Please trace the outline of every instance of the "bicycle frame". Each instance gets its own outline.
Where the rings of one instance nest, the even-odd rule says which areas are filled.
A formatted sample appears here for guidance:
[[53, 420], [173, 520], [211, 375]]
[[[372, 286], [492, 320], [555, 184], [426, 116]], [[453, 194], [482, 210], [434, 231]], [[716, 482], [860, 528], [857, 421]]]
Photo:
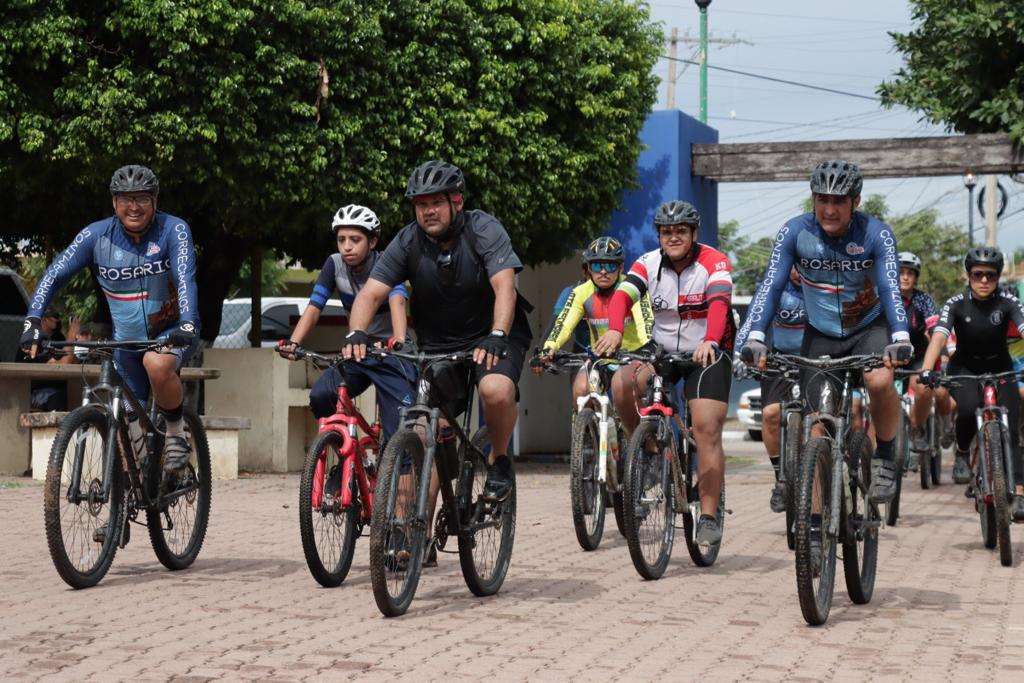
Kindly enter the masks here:
[[[1008, 414], [1006, 408], [998, 404], [998, 393], [995, 380], [991, 378], [980, 380], [982, 384], [983, 405], [976, 410], [977, 436], [982, 437], [984, 423], [996, 421], [1000, 424], [1001, 445], [1007, 484], [1012, 488], [1014, 480], [1013, 459], [1011, 455], [1008, 420]], [[982, 476], [981, 480], [984, 502], [989, 503], [993, 502], [992, 465], [985, 453], [985, 467], [980, 468]], [[971, 454], [970, 466], [974, 471], [977, 459], [981, 453], [983, 446], [979, 438]]]
[[598, 358], [591, 358], [584, 361], [583, 369], [587, 374], [588, 390], [587, 394], [576, 399], [576, 414], [588, 406], [595, 406], [599, 417], [599, 452], [597, 468], [597, 481], [605, 486], [610, 478], [614, 485], [618, 487], [617, 475], [613, 466], [615, 458], [609, 461], [610, 450], [608, 437], [610, 428], [615, 430], [614, 407], [607, 394], [600, 368], [600, 363], [605, 362]]

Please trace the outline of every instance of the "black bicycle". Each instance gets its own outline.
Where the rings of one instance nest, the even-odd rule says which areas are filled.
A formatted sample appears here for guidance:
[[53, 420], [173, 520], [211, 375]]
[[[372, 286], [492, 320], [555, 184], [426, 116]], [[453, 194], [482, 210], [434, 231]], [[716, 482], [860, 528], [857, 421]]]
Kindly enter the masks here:
[[[389, 441], [382, 457], [375, 490], [371, 526], [370, 553], [371, 580], [376, 604], [385, 616], [399, 616], [407, 611], [417, 588], [428, 543], [430, 473], [437, 469], [442, 502], [433, 526], [433, 541], [439, 551], [444, 551], [449, 537], [456, 537], [462, 573], [469, 589], [477, 596], [494, 595], [501, 588], [509, 566], [515, 533], [516, 495], [514, 479], [511, 493], [500, 503], [483, 499], [490, 445], [486, 427], [481, 427], [470, 437], [474, 385], [471, 376], [466, 383], [453, 386], [444, 365], [472, 365], [472, 352], [429, 354], [368, 349], [368, 354], [380, 357], [392, 356], [412, 361], [421, 370], [415, 404], [402, 410], [401, 427]], [[452, 400], [457, 397], [465, 398], [466, 406], [461, 425], [453, 416]], [[441, 429], [442, 417], [452, 429], [450, 434]]]
[[193, 455], [186, 469], [177, 475], [163, 472], [165, 433], [154, 401], [145, 409], [115, 368], [112, 350], [157, 351], [166, 348], [166, 341], [138, 341], [70, 342], [44, 341], [40, 346], [58, 351], [73, 346], [89, 348], [101, 358], [99, 379], [94, 385], [85, 384], [82, 405], [69, 413], [62, 422], [53, 443], [44, 485], [44, 521], [50, 556], [61, 578], [74, 588], [91, 587], [100, 581], [109, 569], [118, 548], [126, 546], [130, 538], [130, 522], [146, 526], [157, 559], [170, 570], [181, 570], [193, 564], [205, 539], [211, 500], [211, 464], [206, 434], [199, 417], [186, 408], [183, 422]]

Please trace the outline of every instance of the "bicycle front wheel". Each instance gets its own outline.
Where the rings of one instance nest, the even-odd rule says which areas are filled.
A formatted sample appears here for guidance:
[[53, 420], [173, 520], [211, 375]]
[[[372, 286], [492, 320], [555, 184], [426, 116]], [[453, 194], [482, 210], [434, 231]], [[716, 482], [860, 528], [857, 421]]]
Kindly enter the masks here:
[[604, 495], [597, 475], [598, 469], [597, 465], [600, 445], [599, 432], [599, 418], [592, 409], [585, 408], [577, 414], [573, 424], [570, 458], [570, 494], [573, 523], [577, 539], [581, 547], [587, 551], [596, 550], [602, 537], [605, 519]]
[[661, 578], [670, 560], [674, 536], [674, 519], [673, 488], [670, 464], [672, 453], [671, 445], [657, 442], [658, 422], [644, 419], [636, 429], [628, 445], [624, 477], [624, 511], [625, 535], [634, 566], [643, 579], [652, 580]]
[[934, 411], [929, 415], [927, 425], [927, 432], [929, 439], [929, 444], [931, 451], [930, 465], [931, 473], [931, 482], [933, 486], [938, 486], [941, 482], [942, 456], [942, 450], [941, 446], [938, 421]]
[[122, 523], [123, 477], [120, 462], [116, 463], [108, 499], [103, 498], [104, 460], [107, 446], [108, 416], [96, 406], [82, 406], [69, 413], [62, 422], [51, 449], [44, 486], [44, 518], [47, 543], [52, 561], [62, 579], [75, 589], [90, 587], [99, 582], [109, 569], [117, 550]]
[[831, 443], [828, 439], [819, 437], [813, 439], [807, 443], [802, 454], [796, 493], [795, 562], [798, 596], [804, 620], [811, 625], [821, 625], [827, 621], [833, 597], [836, 562], [836, 538], [828, 532], [832, 510], [837, 507], [832, 500], [831, 478], [833, 473]]
[[848, 594], [855, 604], [865, 604], [871, 600], [876, 576], [878, 552], [878, 532], [881, 520], [877, 505], [869, 503], [867, 496], [870, 485], [870, 461], [872, 454], [871, 442], [865, 433], [859, 432], [853, 434], [848, 445], [849, 480], [851, 507], [848, 508], [844, 497], [840, 526], [842, 538], [844, 575]]
[[345, 463], [340, 454], [344, 441], [341, 433], [334, 431], [326, 431], [319, 435], [308, 451], [302, 471], [299, 495], [299, 523], [302, 546], [309, 571], [317, 582], [326, 587], [336, 587], [344, 581], [352, 564], [362, 511], [362, 507], [354, 473], [350, 480], [351, 504], [347, 507], [342, 506], [342, 486]]
[[458, 541], [460, 564], [465, 582], [473, 594], [482, 597], [492, 595], [499, 591], [508, 572], [515, 536], [516, 514], [516, 485], [514, 472], [512, 472], [512, 488], [508, 498], [498, 503], [487, 503], [482, 497], [487, 475], [487, 458], [491, 447], [487, 427], [482, 427], [473, 435], [471, 443], [476, 448], [469, 448], [461, 465], [458, 483], [459, 499], [465, 501], [465, 507], [459, 506], [460, 526], [465, 533], [460, 534]]
[[425, 524], [416, 524], [417, 498], [422, 487], [429, 484], [429, 474], [424, 475], [424, 446], [417, 431], [411, 428], [402, 428], [390, 439], [382, 457], [375, 492], [371, 523], [370, 554], [371, 581], [375, 600], [380, 611], [388, 618], [406, 613], [416, 591], [421, 572], [426, 533]]
[[159, 458], [150, 463], [150, 475], [160, 481], [159, 494], [155, 507], [146, 508], [147, 524], [152, 547], [159, 561], [169, 570], [181, 570], [191, 565], [197, 557], [204, 541], [208, 523], [212, 492], [210, 453], [206, 433], [199, 416], [187, 408], [184, 414], [185, 435], [192, 452], [187, 468], [180, 474], [164, 474]]
[[787, 482], [786, 509], [785, 516], [787, 545], [790, 550], [795, 549], [795, 537], [794, 533], [795, 521], [795, 491], [799, 473], [799, 458], [802, 439], [802, 417], [798, 410], [787, 411], [786, 440], [783, 451], [785, 477]]
[[1004, 464], [1004, 454], [1001, 424], [995, 421], [988, 421], [983, 424], [983, 443], [986, 450], [986, 458], [990, 473], [996, 532], [1001, 565], [1012, 566], [1012, 550], [1010, 530], [1009, 491]]

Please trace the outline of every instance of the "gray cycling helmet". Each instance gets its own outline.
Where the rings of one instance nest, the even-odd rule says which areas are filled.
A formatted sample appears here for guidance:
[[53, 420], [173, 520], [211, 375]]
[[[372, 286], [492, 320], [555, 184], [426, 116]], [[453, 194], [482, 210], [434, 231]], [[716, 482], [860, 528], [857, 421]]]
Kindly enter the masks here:
[[911, 252], [899, 252], [898, 257], [900, 267], [904, 267], [912, 269], [919, 275], [921, 274], [922, 263], [919, 257]]
[[112, 195], [124, 193], [143, 192], [155, 194], [159, 193], [159, 180], [153, 171], [147, 167], [133, 164], [121, 167], [114, 172], [110, 182], [110, 191]]
[[681, 200], [671, 200], [660, 205], [655, 215], [654, 220], [655, 226], [685, 224], [693, 226], [695, 228], [699, 228], [700, 224], [700, 217], [699, 213], [695, 207], [689, 203]]
[[426, 162], [417, 167], [412, 173], [408, 182], [405, 197], [409, 199], [419, 196], [432, 194], [460, 192], [465, 192], [465, 180], [461, 170], [452, 164], [437, 160]]
[[994, 267], [999, 274], [1003, 271], [1004, 261], [1003, 253], [997, 248], [989, 246], [978, 246], [970, 249], [967, 253], [964, 262], [965, 270], [969, 271], [974, 265], [988, 265]]
[[829, 160], [819, 163], [812, 173], [810, 184], [811, 192], [817, 194], [847, 196], [855, 197], [860, 196], [863, 184], [863, 180], [860, 170], [855, 164], [841, 160]]
[[624, 252], [621, 243], [614, 238], [605, 236], [596, 239], [582, 252], [582, 259], [585, 264], [593, 262], [611, 262], [624, 263]]

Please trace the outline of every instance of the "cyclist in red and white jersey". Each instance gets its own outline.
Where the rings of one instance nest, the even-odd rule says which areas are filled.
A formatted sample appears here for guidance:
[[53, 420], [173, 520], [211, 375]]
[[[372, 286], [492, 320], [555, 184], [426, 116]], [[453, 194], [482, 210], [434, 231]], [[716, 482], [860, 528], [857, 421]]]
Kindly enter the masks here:
[[[654, 220], [659, 236], [660, 248], [642, 255], [633, 265], [613, 296], [609, 312], [609, 329], [594, 347], [599, 354], [613, 353], [621, 346], [624, 320], [633, 303], [649, 294], [654, 310], [653, 341], [669, 352], [692, 352], [697, 366], [680, 369], [677, 376], [665, 377], [670, 383], [685, 380], [683, 392], [690, 408], [695, 439], [699, 453], [699, 482], [702, 513], [697, 524], [697, 541], [702, 544], [718, 544], [722, 536], [721, 521], [716, 516], [724, 474], [724, 455], [721, 442], [731, 383], [731, 353], [736, 331], [730, 307], [732, 288], [731, 267], [726, 254], [697, 241], [700, 219], [698, 211], [687, 202], [675, 200], [660, 205]], [[619, 371], [631, 374], [623, 384], [634, 395], [630, 397], [637, 406], [639, 388], [645, 386], [654, 368], [647, 366], [642, 368], [625, 367]], [[638, 413], [627, 411], [620, 416], [627, 432], [631, 433], [639, 421]]]

